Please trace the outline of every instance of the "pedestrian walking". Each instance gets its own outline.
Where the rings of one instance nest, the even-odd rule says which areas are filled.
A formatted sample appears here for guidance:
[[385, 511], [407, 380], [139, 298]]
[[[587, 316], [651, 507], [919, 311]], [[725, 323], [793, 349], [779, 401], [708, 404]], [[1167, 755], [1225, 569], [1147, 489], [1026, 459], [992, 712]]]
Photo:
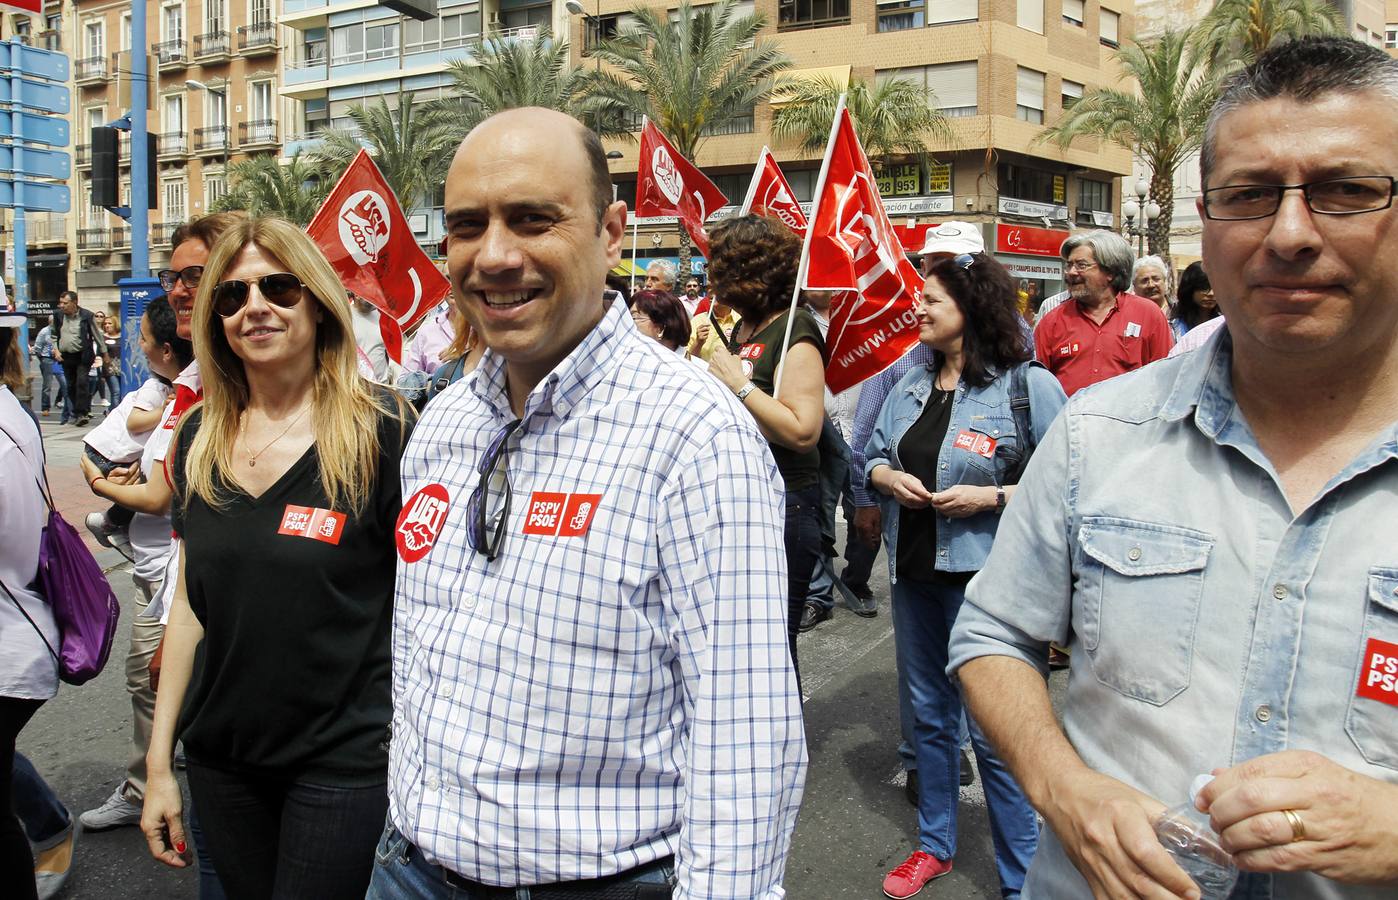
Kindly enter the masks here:
[[93, 313], [80, 307], [77, 292], [65, 291], [59, 297], [59, 309], [52, 318], [52, 334], [59, 351], [67, 390], [67, 398], [73, 423], [79, 427], [84, 427], [90, 422], [91, 408], [90, 370], [98, 355], [96, 347], [105, 346], [99, 333]]

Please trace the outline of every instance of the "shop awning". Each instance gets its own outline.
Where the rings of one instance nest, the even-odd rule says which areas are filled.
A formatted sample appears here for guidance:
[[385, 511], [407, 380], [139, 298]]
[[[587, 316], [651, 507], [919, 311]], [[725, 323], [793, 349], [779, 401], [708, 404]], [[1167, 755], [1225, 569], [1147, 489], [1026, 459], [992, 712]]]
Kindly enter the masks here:
[[60, 268], [66, 266], [69, 261], [69, 254], [65, 252], [53, 252], [49, 253], [28, 253], [27, 258], [27, 263], [30, 268]]
[[769, 99], [771, 106], [777, 108], [789, 103], [793, 98], [790, 91], [783, 90], [783, 85], [795, 82], [811, 82], [821, 80], [832, 81], [842, 89], [848, 88], [851, 72], [851, 65], [837, 65], [788, 71], [779, 76]]

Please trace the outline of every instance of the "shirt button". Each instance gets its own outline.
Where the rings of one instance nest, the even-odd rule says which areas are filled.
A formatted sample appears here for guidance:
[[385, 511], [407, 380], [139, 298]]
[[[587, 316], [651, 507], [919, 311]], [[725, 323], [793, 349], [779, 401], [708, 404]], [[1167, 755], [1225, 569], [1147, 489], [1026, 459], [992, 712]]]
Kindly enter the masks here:
[[940, 464], [940, 469], [944, 470], [948, 469], [948, 464], [944, 462]]
[[439, 789], [440, 784], [438, 780], [435, 776], [430, 776], [426, 779], [425, 786], [428, 791], [435, 792]]
[[476, 601], [475, 596], [468, 594], [463, 596], [463, 606], [468, 609], [474, 608]]
[[1287, 588], [1281, 584], [1276, 584], [1273, 589], [1272, 594], [1274, 598], [1279, 601], [1287, 599], [1288, 595]]
[[948, 556], [948, 549], [939, 549], [939, 555], [943, 557]]
[[450, 699], [453, 695], [453, 685], [447, 684], [440, 689], [440, 695], [444, 698]]
[[1132, 561], [1138, 561], [1141, 557], [1142, 553], [1139, 547], [1132, 547], [1128, 553], [1128, 558]]
[[1269, 705], [1263, 705], [1258, 707], [1255, 712], [1255, 716], [1258, 721], [1262, 723], [1266, 723], [1270, 721], [1272, 714]]

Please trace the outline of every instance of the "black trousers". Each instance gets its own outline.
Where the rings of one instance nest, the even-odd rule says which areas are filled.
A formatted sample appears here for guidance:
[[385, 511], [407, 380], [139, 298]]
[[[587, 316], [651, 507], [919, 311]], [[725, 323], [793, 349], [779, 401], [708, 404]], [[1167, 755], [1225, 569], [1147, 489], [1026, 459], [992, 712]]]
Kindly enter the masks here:
[[0, 697], [0, 884], [4, 889], [4, 896], [19, 900], [30, 900], [37, 897], [34, 876], [34, 861], [28, 840], [21, 824], [14, 811], [13, 782], [13, 769], [17, 736], [44, 701]]
[[67, 385], [67, 393], [71, 414], [74, 418], [89, 416], [91, 400], [88, 373], [92, 363], [83, 364], [81, 353], [71, 353], [63, 352], [62, 357], [62, 365]]

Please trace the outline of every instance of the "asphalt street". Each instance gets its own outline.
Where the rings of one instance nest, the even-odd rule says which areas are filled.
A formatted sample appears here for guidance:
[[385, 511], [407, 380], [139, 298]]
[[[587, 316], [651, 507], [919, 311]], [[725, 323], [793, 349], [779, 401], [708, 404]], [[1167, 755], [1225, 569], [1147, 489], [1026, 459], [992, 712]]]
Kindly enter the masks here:
[[[887, 571], [881, 555], [872, 585], [880, 606], [877, 618], [862, 619], [837, 606], [835, 617], [801, 638], [800, 653], [807, 696], [805, 709], [811, 765], [786, 877], [787, 896], [794, 900], [881, 897], [881, 878], [916, 847], [916, 815], [903, 796], [903, 777], [896, 753], [898, 738], [894, 657]], [[19, 745], [74, 814], [101, 804], [121, 780], [130, 746], [130, 708], [125, 691], [122, 660], [135, 591], [126, 561], [114, 551], [100, 548], [97, 556], [124, 605], [123, 627], [109, 665], [97, 679], [81, 687], [63, 686], [58, 696], [44, 705], [20, 737]], [[100, 900], [191, 900], [198, 895], [193, 870], [172, 870], [151, 859], [137, 827], [80, 836], [73, 875], [61, 897]], [[953, 872], [926, 888], [921, 898], [998, 898], [999, 893], [983, 796], [978, 783], [961, 791], [959, 845]], [[42, 421], [50, 474], [59, 507], [81, 533], [83, 516], [101, 505], [89, 494], [77, 468], [83, 430], [57, 424], [56, 415]], [[1062, 691], [1062, 675], [1054, 678], [1055, 695]]]

